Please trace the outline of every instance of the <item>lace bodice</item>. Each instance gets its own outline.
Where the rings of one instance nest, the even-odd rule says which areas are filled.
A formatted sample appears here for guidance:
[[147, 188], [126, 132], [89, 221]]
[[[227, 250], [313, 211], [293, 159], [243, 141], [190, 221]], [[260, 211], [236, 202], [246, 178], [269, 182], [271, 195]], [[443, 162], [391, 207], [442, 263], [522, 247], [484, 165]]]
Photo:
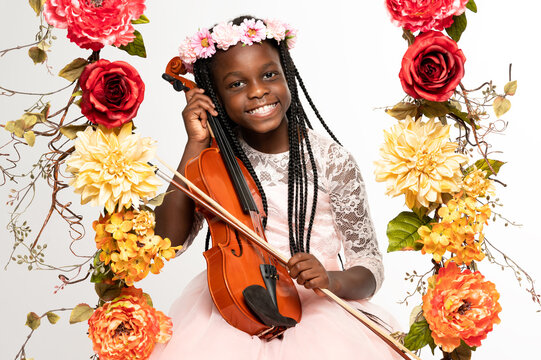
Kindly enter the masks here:
[[[318, 176], [318, 203], [311, 237], [310, 250], [325, 266], [329, 270], [339, 270], [337, 257], [342, 248], [345, 256], [345, 268], [361, 265], [374, 273], [378, 290], [383, 280], [383, 265], [369, 211], [364, 183], [357, 165], [351, 154], [341, 146], [329, 139], [310, 130], [309, 135], [316, 163]], [[289, 156], [288, 152], [273, 154], [262, 153], [252, 148], [241, 139], [241, 144], [257, 174], [267, 197], [268, 205], [268, 221], [265, 233], [268, 241], [284, 253], [289, 255], [289, 247], [287, 217], [287, 173]], [[189, 245], [201, 225], [201, 217], [196, 217], [193, 230], [185, 245]], [[312, 172], [308, 171], [310, 186], [313, 182]], [[311, 208], [310, 202], [307, 209]]]

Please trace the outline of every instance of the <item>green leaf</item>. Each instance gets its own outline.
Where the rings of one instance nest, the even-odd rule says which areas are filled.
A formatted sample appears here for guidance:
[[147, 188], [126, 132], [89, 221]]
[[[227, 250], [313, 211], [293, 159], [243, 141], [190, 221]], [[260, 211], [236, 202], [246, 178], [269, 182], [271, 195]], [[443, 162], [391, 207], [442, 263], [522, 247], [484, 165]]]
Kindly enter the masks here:
[[464, 11], [464, 13], [458, 16], [453, 16], [453, 24], [449, 27], [445, 29], [447, 33], [454, 41], [458, 42], [467, 25], [466, 13]]
[[461, 340], [461, 342], [460, 346], [456, 348], [453, 352], [450, 353], [450, 358], [453, 360], [470, 360], [472, 355], [472, 351], [475, 351], [475, 347], [471, 347], [469, 346]]
[[24, 133], [24, 137], [28, 145], [32, 147], [35, 143], [35, 133], [31, 130]]
[[492, 171], [485, 160], [486, 159], [480, 159], [475, 162], [474, 165], [470, 166], [465, 170], [465, 174], [468, 174], [477, 169], [484, 171], [487, 171], [487, 177], [493, 175], [497, 175], [501, 167], [501, 166], [505, 164], [506, 163], [498, 160], [487, 159], [490, 164], [490, 165], [494, 171]]
[[34, 64], [42, 63], [46, 61], [47, 59], [47, 55], [45, 51], [36, 46], [32, 46], [28, 51], [28, 56], [33, 60]]
[[394, 106], [390, 109], [385, 110], [386, 113], [395, 118], [399, 120], [403, 120], [408, 116], [415, 118], [419, 114], [418, 106], [415, 104], [407, 102], [400, 102]]
[[29, 3], [32, 8], [36, 13], [37, 17], [40, 14], [44, 4], [47, 0], [29, 0]]
[[474, 0], [468, 0], [470, 1], [466, 4], [466, 8], [475, 13], [477, 13], [477, 8], [476, 4]]
[[143, 24], [148, 23], [150, 22], [148, 18], [143, 14], [136, 20], [132, 20], [131, 23], [134, 24]]
[[73, 140], [78, 137], [77, 136], [77, 132], [82, 131], [83, 131], [89, 126], [87, 125], [67, 125], [60, 128], [60, 133], [61, 133], [68, 138], [68, 139]]
[[173, 191], [169, 191], [164, 193], [159, 194], [153, 198], [149, 200], [147, 204], [154, 206], [160, 206], [163, 202], [166, 195], [172, 192]]
[[443, 117], [451, 111], [447, 102], [435, 102], [424, 100], [420, 108], [421, 113], [428, 118]]
[[118, 48], [126, 52], [131, 55], [138, 56], [145, 58], [147, 56], [145, 47], [142, 35], [139, 31], [135, 30], [134, 33], [135, 37], [134, 41], [126, 45], [123, 45], [119, 47]]
[[69, 323], [72, 324], [88, 320], [92, 315], [94, 311], [94, 309], [87, 304], [83, 303], [78, 305], [77, 305], [72, 311], [70, 315]]
[[420, 349], [429, 344], [433, 343], [433, 339], [431, 335], [431, 331], [427, 322], [422, 316], [421, 320], [416, 322], [412, 324], [408, 333], [404, 339], [404, 345], [409, 349], [413, 351]]
[[517, 88], [517, 80], [516, 80], [508, 82], [504, 87], [504, 90], [505, 94], [510, 96], [515, 95]]
[[143, 293], [143, 297], [144, 297], [146, 302], [149, 306], [153, 307], [153, 303], [151, 298], [149, 294], [145, 293]]
[[468, 117], [468, 113], [466, 112], [461, 111], [461, 110], [454, 106], [450, 106], [449, 109], [451, 113], [455, 115], [467, 124], [469, 124], [471, 126], [475, 126], [476, 129], [479, 129], [480, 127], [479, 125], [475, 124], [475, 121], [473, 121]]
[[507, 99], [501, 96], [497, 96], [493, 103], [493, 107], [495, 115], [499, 118], [509, 111], [511, 107], [511, 102]]
[[421, 220], [414, 212], [402, 212], [388, 223], [387, 230], [387, 234], [389, 241], [389, 245], [386, 252], [410, 250], [420, 250], [423, 245], [417, 241], [420, 237], [417, 231], [420, 227], [429, 223], [433, 220], [426, 216]]
[[48, 321], [52, 324], [56, 324], [60, 318], [60, 316], [52, 312], [47, 312], [46, 314]]
[[81, 58], [77, 58], [68, 64], [60, 71], [58, 75], [66, 79], [71, 82], [72, 82], [78, 79], [82, 73], [84, 69], [88, 64], [88, 60]]
[[96, 283], [95, 286], [95, 290], [100, 299], [104, 301], [110, 301], [114, 299], [120, 295], [121, 289], [121, 288], [118, 283], [109, 284], [105, 283]]
[[33, 330], [35, 330], [40, 326], [41, 320], [39, 316], [34, 312], [31, 312], [27, 314], [27, 320], [25, 324]]

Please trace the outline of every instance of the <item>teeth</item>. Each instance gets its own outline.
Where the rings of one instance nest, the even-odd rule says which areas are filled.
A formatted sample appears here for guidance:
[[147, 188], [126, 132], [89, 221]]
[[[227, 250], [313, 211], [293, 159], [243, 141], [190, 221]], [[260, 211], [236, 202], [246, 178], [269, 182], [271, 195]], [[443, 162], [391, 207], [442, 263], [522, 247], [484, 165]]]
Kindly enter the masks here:
[[274, 104], [266, 105], [252, 110], [247, 112], [250, 114], [260, 114], [268, 112], [275, 108], [277, 104], [276, 103]]

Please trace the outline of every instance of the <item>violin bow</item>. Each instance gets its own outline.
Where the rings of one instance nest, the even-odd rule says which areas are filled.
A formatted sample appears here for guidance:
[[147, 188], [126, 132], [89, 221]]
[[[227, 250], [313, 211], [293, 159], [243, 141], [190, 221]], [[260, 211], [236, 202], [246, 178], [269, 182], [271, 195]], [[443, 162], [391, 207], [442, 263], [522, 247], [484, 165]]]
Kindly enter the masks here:
[[[173, 180], [159, 174], [162, 179], [171, 181], [172, 184], [200, 205], [210, 212], [238, 230], [245, 236], [259, 246], [263, 248], [285, 265], [288, 263], [288, 259], [251, 229], [243, 223], [237, 219], [218, 203], [172, 167], [155, 154], [155, 158], [172, 172], [188, 186], [195, 194]], [[327, 289], [318, 289], [330, 299], [336, 303], [346, 311], [356, 318], [367, 327], [406, 360], [421, 360], [418, 356], [380, 328], [380, 326], [358, 310], [353, 307], [348, 303]]]

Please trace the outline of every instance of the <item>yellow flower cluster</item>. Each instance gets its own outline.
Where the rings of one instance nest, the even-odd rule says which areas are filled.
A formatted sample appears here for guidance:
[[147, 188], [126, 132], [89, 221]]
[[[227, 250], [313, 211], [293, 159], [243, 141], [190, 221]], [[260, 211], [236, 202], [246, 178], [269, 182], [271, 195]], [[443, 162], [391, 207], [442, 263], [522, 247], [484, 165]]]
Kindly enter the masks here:
[[484, 197], [488, 195], [494, 195], [495, 189], [493, 181], [487, 178], [487, 171], [483, 171], [479, 169], [476, 169], [468, 174], [464, 177], [462, 186], [467, 196], [474, 197]]
[[438, 214], [441, 218], [441, 222], [432, 224], [432, 229], [427, 226], [422, 226], [417, 230], [421, 238], [419, 242], [423, 243], [422, 254], [431, 253], [435, 261], [440, 262], [444, 253], [448, 251], [454, 254], [453, 260], [459, 265], [464, 264], [469, 265], [472, 260], [481, 261], [485, 256], [481, 249], [481, 244], [484, 238], [483, 229], [491, 214], [488, 204], [483, 205], [479, 205], [474, 197], [469, 197], [452, 199], [438, 210]]
[[397, 196], [405, 194], [406, 205], [411, 209], [424, 207], [429, 208], [432, 203], [443, 204], [442, 193], [457, 193], [463, 176], [459, 166], [467, 161], [467, 157], [455, 152], [458, 145], [448, 140], [450, 127], [437, 122], [432, 119], [425, 123], [420, 120], [416, 121], [408, 116], [405, 120], [395, 125], [389, 132], [385, 131], [385, 142], [380, 149], [382, 159], [376, 162], [376, 181], [387, 183], [386, 195]]
[[94, 206], [99, 205], [104, 205], [108, 213], [113, 213], [117, 204], [119, 209], [123, 207], [128, 208], [132, 205], [137, 205], [140, 198], [152, 198], [161, 184], [148, 162], [154, 155], [155, 147], [151, 138], [142, 138], [137, 134], [132, 134], [132, 122], [123, 125], [121, 129], [108, 129], [100, 125], [95, 131], [91, 125], [82, 132], [78, 132], [75, 144], [75, 150], [67, 161], [67, 171], [73, 173], [75, 177], [70, 184], [75, 188], [75, 193], [80, 194], [82, 204], [89, 203]]
[[112, 270], [115, 274], [113, 280], [121, 279], [129, 286], [147, 276], [149, 271], [157, 275], [164, 265], [163, 259], [168, 260], [175, 256], [175, 251], [182, 247], [172, 247], [169, 239], [154, 234], [154, 214], [146, 210], [123, 210], [112, 214], [101, 215], [99, 220], [93, 222], [93, 227], [96, 233], [95, 239], [97, 248], [101, 250], [100, 258], [106, 265], [110, 264]]

